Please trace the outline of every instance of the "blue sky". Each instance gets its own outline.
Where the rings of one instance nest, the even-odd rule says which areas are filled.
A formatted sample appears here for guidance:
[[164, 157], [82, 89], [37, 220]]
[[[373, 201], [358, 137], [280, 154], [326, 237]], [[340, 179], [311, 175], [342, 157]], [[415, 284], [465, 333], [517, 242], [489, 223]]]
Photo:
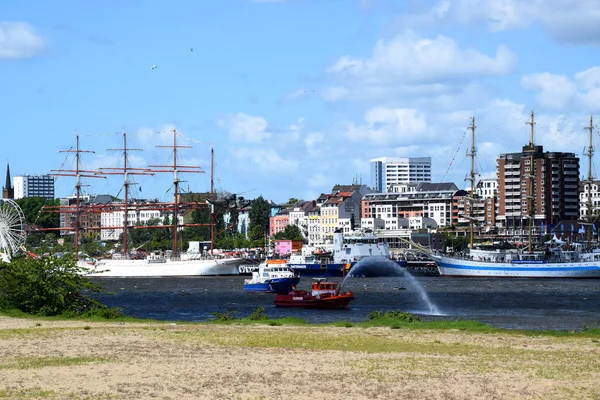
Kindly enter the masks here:
[[[82, 155], [83, 169], [122, 166], [122, 154], [106, 149], [122, 147], [122, 131], [127, 131], [129, 147], [144, 149], [130, 152], [129, 164], [139, 167], [170, 163], [170, 151], [156, 146], [172, 142], [168, 130], [175, 128], [181, 134], [177, 143], [194, 147], [179, 150], [182, 164], [202, 166], [206, 174], [182, 174], [183, 188], [193, 191], [209, 190], [210, 146], [214, 145], [216, 189], [283, 202], [292, 197], [312, 200], [335, 185], [359, 179], [370, 185], [369, 159], [379, 157], [433, 157], [433, 181], [452, 181], [463, 189], [470, 164], [465, 156], [470, 138], [464, 134], [472, 116], [476, 117], [477, 173], [493, 177], [498, 153], [519, 151], [529, 140], [527, 121], [532, 110], [536, 113], [536, 142], [549, 151], [569, 151], [580, 155], [582, 175], [588, 168], [583, 153], [589, 137], [584, 129], [591, 115], [600, 122], [600, 7], [596, 0], [411, 0], [289, 0], [157, 1], [144, 0], [88, 2], [60, 0], [2, 1], [0, 20], [0, 118], [3, 142], [2, 155], [9, 161], [12, 175], [49, 173], [52, 169], [73, 168], [73, 158], [59, 152], [75, 145], [75, 131], [80, 135], [81, 148], [95, 152]], [[141, 186], [143, 196], [170, 200], [171, 174], [131, 177]], [[88, 180], [85, 192], [118, 194], [122, 181], [120, 176]], [[62, 177], [57, 180], [57, 197], [73, 194], [74, 178]]]

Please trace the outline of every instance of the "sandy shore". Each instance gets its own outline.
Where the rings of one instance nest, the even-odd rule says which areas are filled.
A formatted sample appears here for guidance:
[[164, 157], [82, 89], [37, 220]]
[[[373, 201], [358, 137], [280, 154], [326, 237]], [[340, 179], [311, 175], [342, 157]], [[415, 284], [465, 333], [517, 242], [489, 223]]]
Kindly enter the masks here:
[[280, 399], [284, 398], [315, 399], [574, 399], [600, 399], [600, 341], [596, 338], [531, 336], [507, 333], [495, 334], [478, 334], [459, 331], [438, 331], [379, 328], [251, 325], [241, 326], [140, 323], [96, 323], [81, 321], [49, 321], [0, 317], [0, 398], [97, 399]]

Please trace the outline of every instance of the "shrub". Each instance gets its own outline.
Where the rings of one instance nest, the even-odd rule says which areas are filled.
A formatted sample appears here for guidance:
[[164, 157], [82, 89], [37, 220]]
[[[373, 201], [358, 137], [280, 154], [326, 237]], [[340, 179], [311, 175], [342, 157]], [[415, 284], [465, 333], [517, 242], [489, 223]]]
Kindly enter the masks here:
[[104, 292], [103, 288], [83, 276], [86, 270], [77, 266], [73, 257], [64, 257], [60, 258], [50, 257], [38, 259], [20, 257], [14, 259], [9, 263], [0, 262], [0, 309], [7, 310], [15, 309], [30, 314], [46, 316], [64, 315], [69, 316], [78, 316], [90, 313], [107, 312], [108, 308], [100, 302], [85, 295], [84, 292]]
[[260, 306], [252, 313], [252, 314], [247, 317], [248, 320], [254, 320], [252, 321], [261, 320], [267, 320], [269, 319], [265, 311], [264, 307]]
[[228, 321], [232, 321], [236, 319], [233, 315], [237, 313], [237, 311], [230, 311], [226, 313], [214, 312], [210, 314], [213, 315], [215, 319], [215, 321], [221, 322]]

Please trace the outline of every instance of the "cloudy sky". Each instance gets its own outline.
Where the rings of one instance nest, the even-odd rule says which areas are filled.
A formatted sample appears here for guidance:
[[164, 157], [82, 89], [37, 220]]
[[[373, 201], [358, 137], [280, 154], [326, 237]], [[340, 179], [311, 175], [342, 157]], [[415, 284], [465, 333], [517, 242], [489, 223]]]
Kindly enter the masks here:
[[[377, 157], [433, 157], [433, 181], [455, 182], [462, 189], [471, 164], [466, 156], [470, 140], [467, 129], [471, 116], [476, 118], [477, 173], [493, 177], [497, 154], [518, 151], [529, 141], [529, 113], [535, 112], [536, 143], [551, 151], [571, 151], [582, 157], [581, 170], [587, 172], [586, 148], [590, 115], [600, 122], [600, 2], [593, 0], [289, 0], [157, 1], [145, 0], [86, 2], [71, 0], [3, 0], [0, 15], [0, 124], [2, 131], [2, 154], [9, 163], [12, 175], [49, 173], [56, 169], [73, 169], [73, 154], [59, 151], [74, 148], [76, 131], [80, 137], [81, 156], [83, 169], [123, 166], [121, 151], [123, 132], [127, 132], [129, 155], [130, 166], [172, 165], [171, 150], [155, 146], [172, 144], [171, 129], [177, 129], [179, 149], [180, 164], [203, 167], [205, 174], [182, 174], [184, 190], [203, 191], [209, 188], [211, 144], [215, 150], [215, 184], [217, 189], [282, 202], [291, 197], [310, 199], [331, 190], [332, 185], [361, 181], [370, 185], [369, 159]], [[153, 176], [133, 176], [143, 197], [170, 199], [172, 174], [160, 173]], [[118, 194], [123, 178], [111, 175], [106, 179], [87, 179], [85, 192]], [[57, 197], [73, 194], [74, 178], [60, 177], [57, 183]]]

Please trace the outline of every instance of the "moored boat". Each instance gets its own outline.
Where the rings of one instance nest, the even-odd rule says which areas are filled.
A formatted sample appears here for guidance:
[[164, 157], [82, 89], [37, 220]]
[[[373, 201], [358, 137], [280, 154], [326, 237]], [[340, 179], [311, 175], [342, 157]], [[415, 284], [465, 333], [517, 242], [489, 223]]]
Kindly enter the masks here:
[[[581, 251], [575, 248], [571, 248], [564, 242], [555, 237], [548, 242], [544, 243], [545, 247], [534, 250], [532, 242], [532, 228], [536, 213], [534, 193], [534, 183], [535, 173], [530, 173], [522, 183], [523, 203], [527, 205], [529, 225], [529, 235], [527, 250], [499, 248], [477, 249], [473, 243], [473, 220], [472, 215], [468, 215], [470, 231], [470, 245], [465, 254], [454, 256], [430, 254], [430, 256], [436, 263], [441, 276], [476, 277], [576, 278], [600, 278], [600, 252], [590, 251], [591, 247], [588, 241], [588, 251]], [[527, 157], [523, 157], [523, 165], [532, 166], [532, 170], [536, 172], [534, 152], [534, 115], [532, 111], [531, 118], [531, 138], [528, 146], [524, 146], [524, 154], [529, 153]], [[473, 118], [470, 128], [472, 132], [472, 142], [470, 154], [472, 158], [470, 175], [471, 187], [469, 199], [473, 199], [473, 189], [475, 185], [474, 159], [475, 151], [475, 123]], [[592, 146], [592, 122], [590, 118], [590, 149]], [[589, 162], [591, 167], [591, 152], [588, 152]], [[587, 182], [592, 182], [590, 174]]]
[[295, 289], [298, 283], [300, 278], [289, 269], [285, 260], [272, 260], [266, 260], [259, 265], [258, 271], [253, 271], [251, 279], [244, 279], [244, 291], [257, 292], [282, 292], [286, 293]]
[[[292, 270], [301, 276], [334, 277], [343, 277], [359, 262], [367, 258], [371, 258], [375, 261], [377, 257], [382, 257], [387, 260], [391, 259], [388, 245], [371, 232], [356, 232], [345, 236], [341, 230], [336, 230], [333, 234], [333, 245], [317, 247], [304, 246], [300, 252], [291, 254], [288, 264]], [[386, 269], [373, 268], [362, 272], [373, 273], [367, 277], [385, 276], [380, 274]], [[401, 268], [407, 268], [406, 260], [393, 260]]]
[[351, 291], [340, 292], [338, 282], [327, 281], [325, 278], [314, 278], [311, 284], [311, 290], [294, 290], [287, 293], [275, 294], [274, 302], [276, 307], [290, 307], [320, 309], [341, 309], [348, 308], [349, 303], [355, 299]]

